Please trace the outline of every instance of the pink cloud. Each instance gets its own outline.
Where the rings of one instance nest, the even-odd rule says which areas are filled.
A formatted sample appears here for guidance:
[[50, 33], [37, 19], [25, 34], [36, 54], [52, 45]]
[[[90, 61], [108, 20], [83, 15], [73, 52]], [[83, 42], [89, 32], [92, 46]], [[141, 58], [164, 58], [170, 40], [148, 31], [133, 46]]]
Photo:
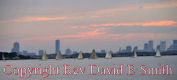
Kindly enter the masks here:
[[65, 20], [70, 18], [67, 17], [23, 17], [25, 18], [21, 18], [12, 20], [4, 21], [5, 22], [27, 22], [40, 21], [45, 21], [58, 20]]
[[99, 24], [84, 25], [80, 26], [71, 26], [71, 28], [75, 29], [79, 28], [80, 29], [90, 28], [95, 27], [105, 27], [109, 26], [112, 27], [127, 26], [132, 26], [147, 27], [177, 27], [177, 22], [175, 21], [170, 20], [168, 21], [159, 21], [145, 22], [138, 22], [124, 23], [113, 23]]
[[97, 14], [101, 15], [100, 14], [112, 13], [116, 12], [123, 11], [133, 10], [137, 8], [138, 7], [124, 7], [122, 8], [112, 8], [100, 10], [96, 11], [89, 12], [86, 14], [94, 14], [99, 15]]
[[82, 28], [83, 29], [88, 28], [88, 26], [81, 26], [75, 25], [77, 26], [70, 26], [70, 28], [75, 29], [81, 28], [80, 29]]
[[90, 25], [95, 27], [100, 26], [175, 26], [177, 23], [176, 21], [155, 21], [153, 22], [141, 22], [129, 23], [125, 23], [111, 24], [96, 24]]
[[89, 16], [92, 18], [99, 18], [101, 16]]
[[141, 23], [142, 26], [173, 26], [177, 24], [177, 22], [175, 21], [160, 21], [156, 22], [153, 22]]
[[77, 34], [67, 35], [62, 35], [48, 36], [40, 36], [27, 38], [19, 39], [23, 41], [28, 40], [48, 40], [63, 39], [73, 39], [71, 38], [76, 39], [74, 38], [79, 39], [85, 39], [97, 37], [97, 36], [105, 34], [104, 30], [106, 29], [104, 28], [98, 28], [92, 31], [82, 32]]

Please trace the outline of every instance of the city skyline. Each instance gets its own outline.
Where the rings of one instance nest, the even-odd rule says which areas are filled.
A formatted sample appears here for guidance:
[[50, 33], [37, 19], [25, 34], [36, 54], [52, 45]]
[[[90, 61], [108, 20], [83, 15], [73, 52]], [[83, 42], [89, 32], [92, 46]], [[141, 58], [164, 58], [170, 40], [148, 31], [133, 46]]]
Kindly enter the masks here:
[[[139, 47], [138, 46], [134, 46], [128, 45], [124, 48], [118, 48], [120, 49], [113, 52], [112, 49], [108, 50], [109, 49], [102, 49], [98, 51], [98, 50], [95, 51], [102, 53], [107, 53], [105, 52], [110, 51], [112, 53], [117, 53], [117, 52], [119, 53], [124, 52], [122, 53], [131, 52], [135, 50], [137, 52], [157, 52], [155, 51], [160, 50], [160, 52], [167, 51], [176, 51], [177, 49], [177, 40], [173, 40], [173, 43], [168, 47], [166, 47], [166, 41], [160, 41], [160, 44], [156, 46], [152, 45], [154, 44], [153, 40], [150, 40], [146, 43], [144, 43], [144, 47], [143, 49], [139, 49]], [[43, 49], [44, 50], [38, 50], [38, 53], [36, 52], [31, 53], [31, 51], [29, 54], [28, 50], [20, 50], [20, 43], [18, 42], [14, 42], [13, 47], [11, 50], [11, 52], [16, 52], [17, 54], [30, 55], [42, 55], [44, 51], [47, 51]], [[47, 54], [57, 54], [60, 50], [60, 40], [56, 39], [58, 40], [55, 40], [55, 53], [50, 52]], [[64, 53], [64, 50], [63, 52], [62, 50], [63, 54], [70, 55], [74, 53], [76, 53], [80, 51], [82, 51], [84, 50], [73, 50], [69, 48], [66, 48]], [[87, 52], [87, 51], [83, 51], [85, 52]]]
[[38, 50], [47, 50], [48, 52], [55, 53], [55, 40], [60, 39], [62, 44], [60, 49], [63, 53], [67, 47], [74, 51], [82, 50], [88, 52], [90, 52], [92, 49], [101, 50], [103, 49], [116, 51], [120, 48], [125, 49], [127, 45], [136, 46], [140, 49], [144, 49], [144, 43], [148, 43], [149, 40], [153, 40], [154, 44], [152, 45], [156, 46], [160, 44], [160, 40], [165, 40], [167, 45], [165, 46], [168, 47], [172, 44], [172, 40], [177, 40], [177, 10], [177, 0], [123, 0], [125, 1], [119, 0], [72, 0], [30, 0], [26, 1], [22, 0], [0, 0], [0, 51], [9, 52], [11, 51], [14, 42], [19, 42], [21, 46], [20, 50], [27, 50], [30, 52], [38, 52]]

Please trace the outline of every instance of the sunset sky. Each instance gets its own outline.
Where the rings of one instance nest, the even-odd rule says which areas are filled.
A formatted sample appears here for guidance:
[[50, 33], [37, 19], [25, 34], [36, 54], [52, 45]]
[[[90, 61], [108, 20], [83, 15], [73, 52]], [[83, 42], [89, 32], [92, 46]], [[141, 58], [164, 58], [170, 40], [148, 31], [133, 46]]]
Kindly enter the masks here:
[[30, 52], [37, 52], [42, 49], [47, 51], [49, 53], [55, 53], [55, 40], [60, 38], [61, 42], [61, 47], [62, 53], [67, 47], [74, 51], [78, 51], [81, 50], [86, 52], [90, 51], [94, 48], [98, 51], [102, 49], [117, 51], [121, 48], [125, 48], [127, 45], [138, 46], [141, 50], [143, 47], [145, 42], [149, 40], [154, 40], [154, 49], [160, 42], [160, 40], [167, 40], [167, 47], [172, 44], [172, 40], [177, 39], [177, 0], [0, 0], [0, 51], [6, 51], [10, 52], [14, 42], [16, 41], [20, 43], [20, 50], [27, 50]]

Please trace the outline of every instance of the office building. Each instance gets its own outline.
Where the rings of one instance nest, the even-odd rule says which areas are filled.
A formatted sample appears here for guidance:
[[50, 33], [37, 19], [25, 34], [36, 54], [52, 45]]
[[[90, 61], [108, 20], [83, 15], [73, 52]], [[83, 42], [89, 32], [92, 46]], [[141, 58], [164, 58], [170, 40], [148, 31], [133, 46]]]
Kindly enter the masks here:
[[127, 46], [126, 48], [126, 52], [131, 52], [132, 51], [132, 47], [131, 46]]
[[56, 47], [55, 51], [56, 55], [60, 50], [60, 40], [56, 40], [55, 43], [55, 49]]
[[66, 56], [67, 55], [71, 55], [72, 53], [71, 49], [67, 48], [65, 51]]
[[11, 52], [15, 52], [19, 54], [20, 52], [20, 44], [18, 42], [14, 42], [13, 47], [11, 51]]
[[38, 53], [41, 57], [42, 56], [44, 52], [44, 50], [39, 50]]
[[177, 51], [177, 40], [173, 40], [173, 44], [166, 50], [170, 51]]

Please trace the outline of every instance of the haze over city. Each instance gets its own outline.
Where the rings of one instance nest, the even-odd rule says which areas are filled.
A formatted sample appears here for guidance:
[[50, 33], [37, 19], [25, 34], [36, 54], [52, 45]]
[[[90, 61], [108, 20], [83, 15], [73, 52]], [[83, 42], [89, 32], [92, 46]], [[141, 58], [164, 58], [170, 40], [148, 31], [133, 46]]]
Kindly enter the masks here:
[[54, 53], [55, 51], [55, 40], [59, 39], [61, 44], [60, 48], [62, 52], [69, 47], [73, 51], [77, 51], [81, 50], [84, 51], [89, 52], [93, 49], [99, 50], [103, 49], [117, 51], [121, 48], [126, 48], [127, 45], [131, 45], [132, 47], [137, 46], [141, 49], [143, 49], [144, 44], [150, 40], [154, 40], [154, 49], [159, 44], [161, 40], [166, 42], [168, 48], [177, 38], [177, 1], [175, 0], [123, 0], [68, 0], [30, 0], [26, 1], [22, 0], [0, 0], [0, 51], [5, 51], [10, 52], [13, 46], [13, 43], [17, 41], [20, 43], [20, 50], [27, 50], [30, 52], [38, 52], [38, 50], [47, 50], [47, 52]]

